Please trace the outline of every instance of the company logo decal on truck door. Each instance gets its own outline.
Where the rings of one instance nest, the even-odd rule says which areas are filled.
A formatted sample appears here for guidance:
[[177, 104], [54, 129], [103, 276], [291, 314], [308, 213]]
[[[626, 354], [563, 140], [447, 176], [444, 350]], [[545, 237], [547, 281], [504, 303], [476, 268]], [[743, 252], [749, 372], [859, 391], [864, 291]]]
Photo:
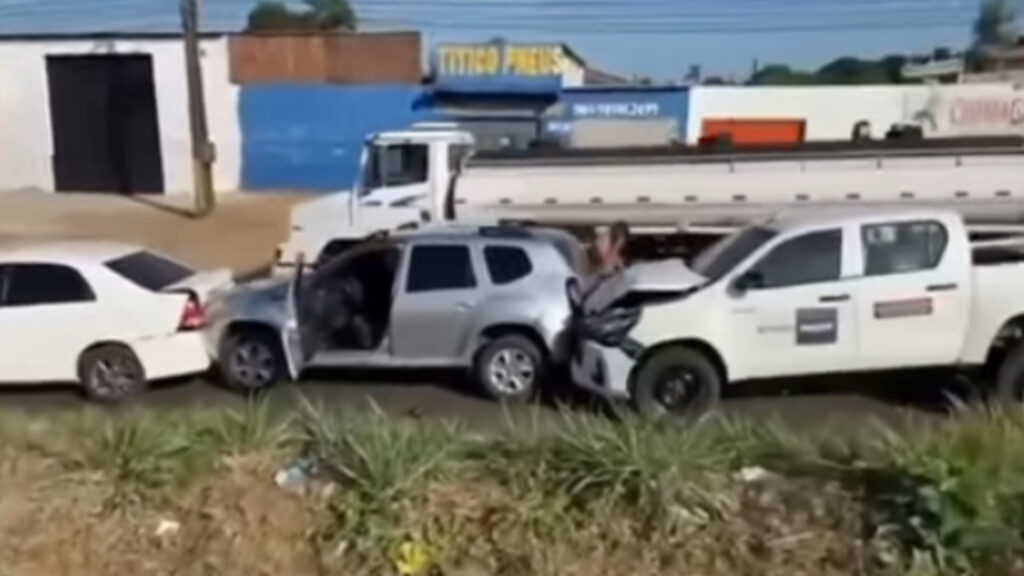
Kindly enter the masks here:
[[836, 308], [804, 308], [796, 310], [796, 345], [819, 345], [836, 343], [838, 338], [838, 314]]
[[923, 297], [925, 298], [917, 298], [889, 301], [876, 302], [874, 305], [874, 317], [877, 319], [891, 319], [912, 317], [919, 316], [930, 316], [933, 312], [933, 304], [931, 298]]

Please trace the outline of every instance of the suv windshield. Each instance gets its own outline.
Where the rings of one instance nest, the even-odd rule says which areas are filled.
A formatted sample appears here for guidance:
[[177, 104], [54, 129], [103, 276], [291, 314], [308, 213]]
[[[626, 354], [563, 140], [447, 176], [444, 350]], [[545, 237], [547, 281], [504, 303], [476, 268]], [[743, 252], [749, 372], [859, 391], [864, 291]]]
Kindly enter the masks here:
[[709, 282], [715, 282], [726, 274], [743, 261], [763, 245], [777, 235], [777, 231], [765, 227], [756, 226], [746, 228], [734, 234], [723, 239], [700, 254], [694, 261], [691, 267], [694, 271], [707, 278]]
[[139, 251], [105, 262], [106, 266], [114, 272], [141, 287], [153, 291], [158, 291], [177, 283], [195, 274], [195, 271], [178, 263], [148, 251]]

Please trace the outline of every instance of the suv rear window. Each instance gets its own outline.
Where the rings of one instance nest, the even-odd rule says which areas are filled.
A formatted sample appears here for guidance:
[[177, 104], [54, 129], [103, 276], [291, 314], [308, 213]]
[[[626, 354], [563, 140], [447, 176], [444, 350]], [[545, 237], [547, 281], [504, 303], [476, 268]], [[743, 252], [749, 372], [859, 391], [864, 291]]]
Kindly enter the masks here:
[[532, 272], [532, 264], [526, 251], [519, 247], [511, 246], [485, 246], [484, 255], [487, 268], [492, 281], [496, 285], [502, 285], [514, 282], [527, 276]]
[[178, 263], [148, 251], [140, 251], [105, 262], [105, 265], [114, 272], [135, 284], [143, 288], [153, 291], [158, 291], [181, 281], [195, 274], [195, 271]]

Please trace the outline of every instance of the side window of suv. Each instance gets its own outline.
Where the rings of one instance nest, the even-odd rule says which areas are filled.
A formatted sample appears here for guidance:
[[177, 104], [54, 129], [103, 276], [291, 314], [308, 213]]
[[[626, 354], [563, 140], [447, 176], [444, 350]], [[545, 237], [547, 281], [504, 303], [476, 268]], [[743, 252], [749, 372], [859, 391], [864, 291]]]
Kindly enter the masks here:
[[769, 252], [752, 270], [759, 273], [761, 282], [759, 288], [765, 289], [786, 287], [838, 280], [841, 273], [841, 257], [842, 231], [837, 229], [809, 233], [784, 241]]
[[425, 245], [413, 245], [406, 284], [406, 292], [411, 293], [475, 288], [477, 284], [473, 268], [469, 247], [465, 245], [443, 244]]
[[937, 221], [914, 221], [863, 226], [862, 231], [862, 243], [864, 254], [864, 275], [869, 276], [876, 276], [905, 273], [932, 269], [938, 266], [945, 252], [948, 241], [948, 235], [944, 226]]
[[514, 282], [527, 276], [532, 272], [533, 268], [529, 255], [521, 247], [511, 246], [486, 246], [483, 251], [485, 261], [492, 283], [496, 285], [502, 285]]
[[90, 302], [96, 299], [93, 291], [78, 271], [68, 266], [49, 264], [19, 264], [8, 266], [7, 283], [3, 306], [22, 306]]

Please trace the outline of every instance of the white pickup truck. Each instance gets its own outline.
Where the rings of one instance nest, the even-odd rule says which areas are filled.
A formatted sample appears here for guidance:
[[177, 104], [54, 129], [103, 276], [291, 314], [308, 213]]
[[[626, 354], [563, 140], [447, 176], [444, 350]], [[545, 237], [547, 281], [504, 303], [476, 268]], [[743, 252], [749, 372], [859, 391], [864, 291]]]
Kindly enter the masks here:
[[698, 256], [689, 268], [677, 260], [640, 264], [598, 286], [585, 297], [570, 288], [578, 339], [572, 367], [573, 379], [582, 387], [610, 398], [629, 399], [642, 414], [698, 413], [714, 405], [726, 383], [749, 380], [926, 367], [992, 367], [1001, 397], [1020, 400], [1024, 391], [1024, 264], [1013, 246], [1021, 241], [1012, 237], [971, 244], [961, 217], [953, 211], [902, 210], [869, 213], [780, 217], [741, 229]]
[[473, 135], [448, 125], [425, 124], [401, 131], [377, 133], [366, 139], [359, 176], [352, 189], [304, 202], [292, 209], [289, 237], [279, 248], [276, 262], [284, 267], [295, 263], [300, 252], [308, 262], [342, 251], [375, 232], [406, 225], [453, 220], [476, 226], [510, 220], [583, 231], [624, 219], [630, 226], [635, 240], [631, 248], [638, 256], [701, 247], [738, 227], [783, 210], [816, 209], [825, 206], [882, 208], [894, 205], [954, 209], [976, 223], [1007, 225], [1024, 224], [1023, 195], [1024, 147], [1018, 139], [923, 140], [919, 142], [808, 143], [793, 151], [747, 150], [740, 152], [673, 147], [608, 150], [539, 150], [497, 153], [473, 153]]

